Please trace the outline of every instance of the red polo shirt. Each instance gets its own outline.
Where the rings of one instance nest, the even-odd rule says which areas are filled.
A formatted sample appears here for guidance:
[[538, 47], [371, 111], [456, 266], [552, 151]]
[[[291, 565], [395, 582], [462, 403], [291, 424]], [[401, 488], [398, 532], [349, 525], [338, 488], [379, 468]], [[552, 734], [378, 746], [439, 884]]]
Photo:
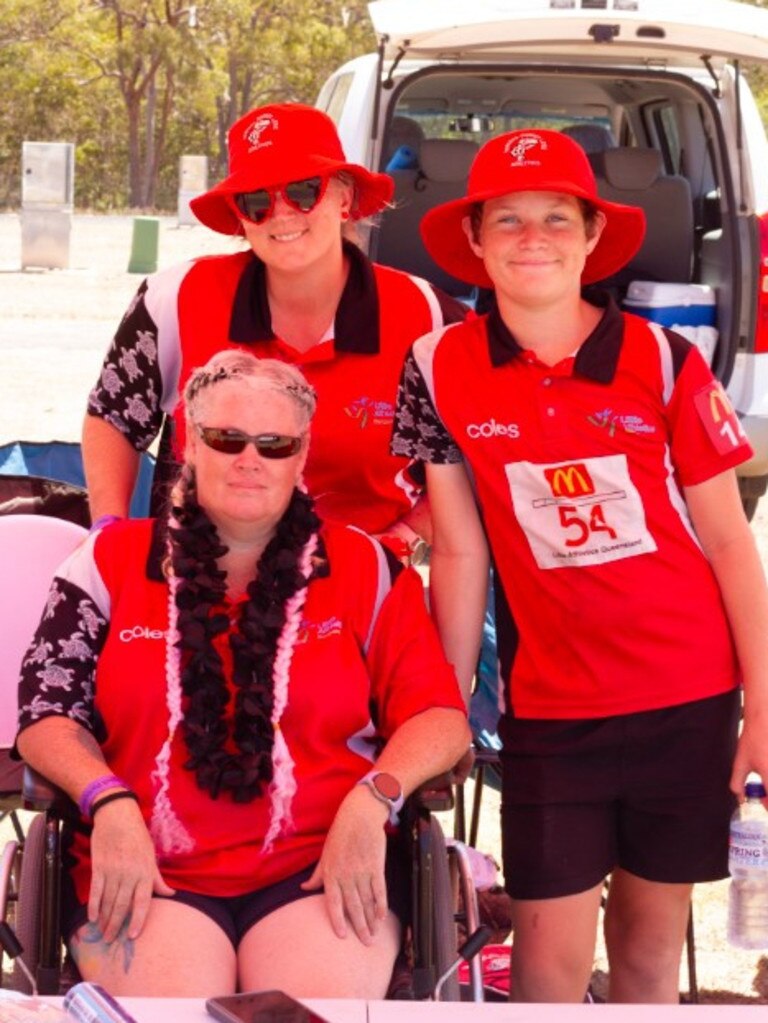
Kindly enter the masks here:
[[728, 400], [696, 349], [683, 339], [609, 305], [598, 327], [573, 356], [550, 368], [519, 347], [498, 314], [432, 333], [416, 343], [404, 370], [392, 449], [431, 462], [465, 461], [473, 477], [495, 564], [500, 667], [507, 684], [507, 702], [515, 715], [528, 718], [597, 717], [663, 707], [725, 692], [739, 682], [734, 650], [717, 583], [693, 532], [681, 488], [702, 482], [747, 459], [752, 453]]
[[[171, 886], [211, 895], [238, 895], [278, 881], [318, 860], [329, 827], [344, 796], [370, 768], [380, 747], [405, 721], [433, 706], [465, 710], [452, 669], [446, 662], [425, 607], [420, 581], [413, 569], [393, 572], [380, 544], [356, 530], [335, 527], [321, 533], [328, 565], [311, 580], [291, 664], [288, 702], [280, 726], [294, 761], [297, 789], [292, 806], [294, 827], [265, 855], [261, 845], [269, 822], [269, 801], [266, 795], [241, 805], [225, 793], [215, 800], [196, 785], [194, 773], [183, 767], [189, 755], [179, 727], [171, 749], [169, 796], [177, 816], [195, 842], [190, 853], [174, 853], [161, 860], [162, 875]], [[169, 730], [166, 697], [166, 633], [168, 626], [168, 587], [159, 569], [162, 553], [149, 519], [121, 522], [91, 536], [60, 568], [43, 620], [21, 671], [20, 728], [49, 715], [67, 716], [95, 732], [109, 768], [135, 791], [148, 823], [155, 794], [151, 771]], [[86, 901], [90, 874], [88, 834], [78, 830], [73, 839], [74, 877], [80, 901]], [[231, 659], [226, 635], [219, 643], [227, 675]]]
[[422, 490], [412, 472], [412, 460], [391, 454], [389, 446], [399, 374], [411, 342], [424, 333], [464, 317], [468, 309], [422, 280], [370, 262], [354, 245], [344, 245], [350, 273], [333, 322], [325, 339], [304, 353], [292, 348], [273, 333], [267, 297], [265, 267], [250, 250], [232, 255], [207, 257], [151, 275], [142, 285], [119, 328], [89, 400], [88, 413], [104, 418], [119, 430], [137, 450], [147, 449], [159, 431], [164, 413], [172, 415], [175, 431], [172, 454], [163, 445], [155, 488], [160, 498], [184, 446], [183, 410], [179, 400], [191, 370], [205, 363], [217, 350], [243, 347], [257, 356], [275, 358], [298, 366], [317, 391], [318, 401], [305, 477], [321, 518], [379, 533], [408, 513]]

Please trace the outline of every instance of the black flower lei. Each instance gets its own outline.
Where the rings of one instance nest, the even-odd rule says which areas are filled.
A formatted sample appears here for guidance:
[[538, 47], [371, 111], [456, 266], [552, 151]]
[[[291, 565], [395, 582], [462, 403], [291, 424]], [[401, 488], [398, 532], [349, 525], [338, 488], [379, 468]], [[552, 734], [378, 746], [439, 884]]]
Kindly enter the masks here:
[[297, 489], [271, 540], [260, 557], [238, 622], [229, 638], [233, 654], [233, 681], [236, 688], [232, 742], [228, 744], [229, 730], [225, 717], [228, 695], [221, 658], [213, 644], [214, 638], [229, 629], [229, 616], [213, 610], [222, 605], [226, 594], [226, 577], [216, 561], [227, 552], [214, 525], [189, 491], [181, 507], [174, 507], [169, 529], [172, 569], [178, 581], [177, 604], [182, 693], [185, 699], [182, 732], [189, 754], [184, 766], [195, 772], [198, 786], [216, 798], [223, 791], [230, 791], [235, 802], [248, 802], [261, 795], [263, 785], [272, 779], [273, 727], [271, 721], [273, 697], [273, 667], [278, 640], [285, 622], [285, 602], [306, 583], [298, 565], [305, 544], [320, 525], [310, 497]]

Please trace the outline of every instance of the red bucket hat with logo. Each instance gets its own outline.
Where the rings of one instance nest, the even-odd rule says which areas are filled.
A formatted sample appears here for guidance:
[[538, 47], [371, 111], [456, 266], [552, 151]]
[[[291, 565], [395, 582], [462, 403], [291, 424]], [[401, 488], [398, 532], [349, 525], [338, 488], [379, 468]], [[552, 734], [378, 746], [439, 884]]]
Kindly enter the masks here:
[[587, 257], [581, 283], [588, 284], [606, 278], [623, 267], [639, 249], [645, 233], [645, 214], [640, 208], [607, 201], [598, 196], [594, 175], [584, 150], [569, 137], [553, 130], [532, 129], [516, 131], [492, 138], [480, 148], [470, 170], [466, 197], [434, 207], [422, 219], [420, 229], [426, 248], [436, 263], [455, 277], [475, 285], [492, 288], [493, 284], [481, 259], [473, 253], [462, 225], [464, 218], [470, 215], [473, 205], [511, 193], [525, 191], [548, 191], [575, 196], [589, 201], [606, 216], [606, 224], [596, 247]]
[[189, 204], [199, 221], [216, 231], [230, 235], [241, 233], [240, 222], [231, 205], [230, 197], [238, 193], [273, 187], [314, 177], [346, 172], [355, 182], [355, 200], [350, 215], [354, 220], [369, 216], [383, 209], [392, 197], [394, 182], [388, 175], [371, 172], [360, 165], [347, 162], [334, 122], [322, 111], [304, 104], [286, 103], [269, 105], [252, 110], [233, 124], [228, 133], [229, 172], [225, 179], [206, 192], [192, 199]]

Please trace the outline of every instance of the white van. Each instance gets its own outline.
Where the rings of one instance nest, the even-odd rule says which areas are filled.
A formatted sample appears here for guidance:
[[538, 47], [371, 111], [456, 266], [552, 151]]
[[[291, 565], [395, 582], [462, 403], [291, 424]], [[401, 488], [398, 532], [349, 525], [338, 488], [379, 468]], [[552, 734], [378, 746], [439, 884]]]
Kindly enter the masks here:
[[648, 220], [647, 241], [626, 272], [605, 283], [623, 304], [682, 331], [702, 348], [727, 390], [755, 450], [755, 458], [739, 469], [743, 501], [750, 516], [768, 483], [768, 143], [742, 64], [768, 61], [768, 10], [724, 0], [378, 0], [368, 7], [380, 45], [378, 52], [356, 58], [337, 70], [324, 85], [316, 103], [336, 121], [348, 158], [376, 169], [388, 169], [396, 181], [396, 204], [365, 241], [372, 257], [429, 278], [460, 297], [468, 288], [435, 267], [420, 243], [418, 222], [427, 208], [464, 193], [468, 168], [479, 145], [497, 133], [532, 125], [566, 131], [586, 148], [603, 196], [644, 207]]

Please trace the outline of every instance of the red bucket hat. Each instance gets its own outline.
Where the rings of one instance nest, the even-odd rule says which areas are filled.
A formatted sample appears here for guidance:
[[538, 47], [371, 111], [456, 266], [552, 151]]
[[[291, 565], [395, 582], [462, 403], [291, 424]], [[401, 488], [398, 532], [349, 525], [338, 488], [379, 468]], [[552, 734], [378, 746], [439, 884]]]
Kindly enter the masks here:
[[229, 174], [223, 181], [190, 201], [190, 206], [199, 221], [216, 231], [227, 234], [241, 234], [240, 222], [230, 205], [229, 197], [237, 193], [272, 187], [317, 176], [324, 176], [344, 171], [355, 180], [355, 202], [351, 215], [354, 220], [369, 216], [383, 209], [391, 199], [394, 183], [388, 175], [371, 172], [360, 165], [347, 162], [333, 121], [322, 111], [304, 104], [286, 103], [269, 105], [252, 110], [233, 124], [228, 134]]
[[420, 229], [427, 250], [437, 264], [457, 278], [482, 287], [494, 287], [482, 260], [473, 253], [461, 224], [474, 204], [519, 191], [551, 191], [583, 198], [602, 211], [606, 218], [604, 230], [594, 250], [587, 256], [581, 283], [588, 284], [610, 276], [626, 264], [640, 248], [645, 232], [645, 216], [641, 208], [605, 201], [598, 196], [593, 172], [584, 150], [570, 138], [556, 131], [534, 129], [515, 131], [492, 138], [479, 150], [470, 170], [466, 197], [434, 207], [422, 219]]

